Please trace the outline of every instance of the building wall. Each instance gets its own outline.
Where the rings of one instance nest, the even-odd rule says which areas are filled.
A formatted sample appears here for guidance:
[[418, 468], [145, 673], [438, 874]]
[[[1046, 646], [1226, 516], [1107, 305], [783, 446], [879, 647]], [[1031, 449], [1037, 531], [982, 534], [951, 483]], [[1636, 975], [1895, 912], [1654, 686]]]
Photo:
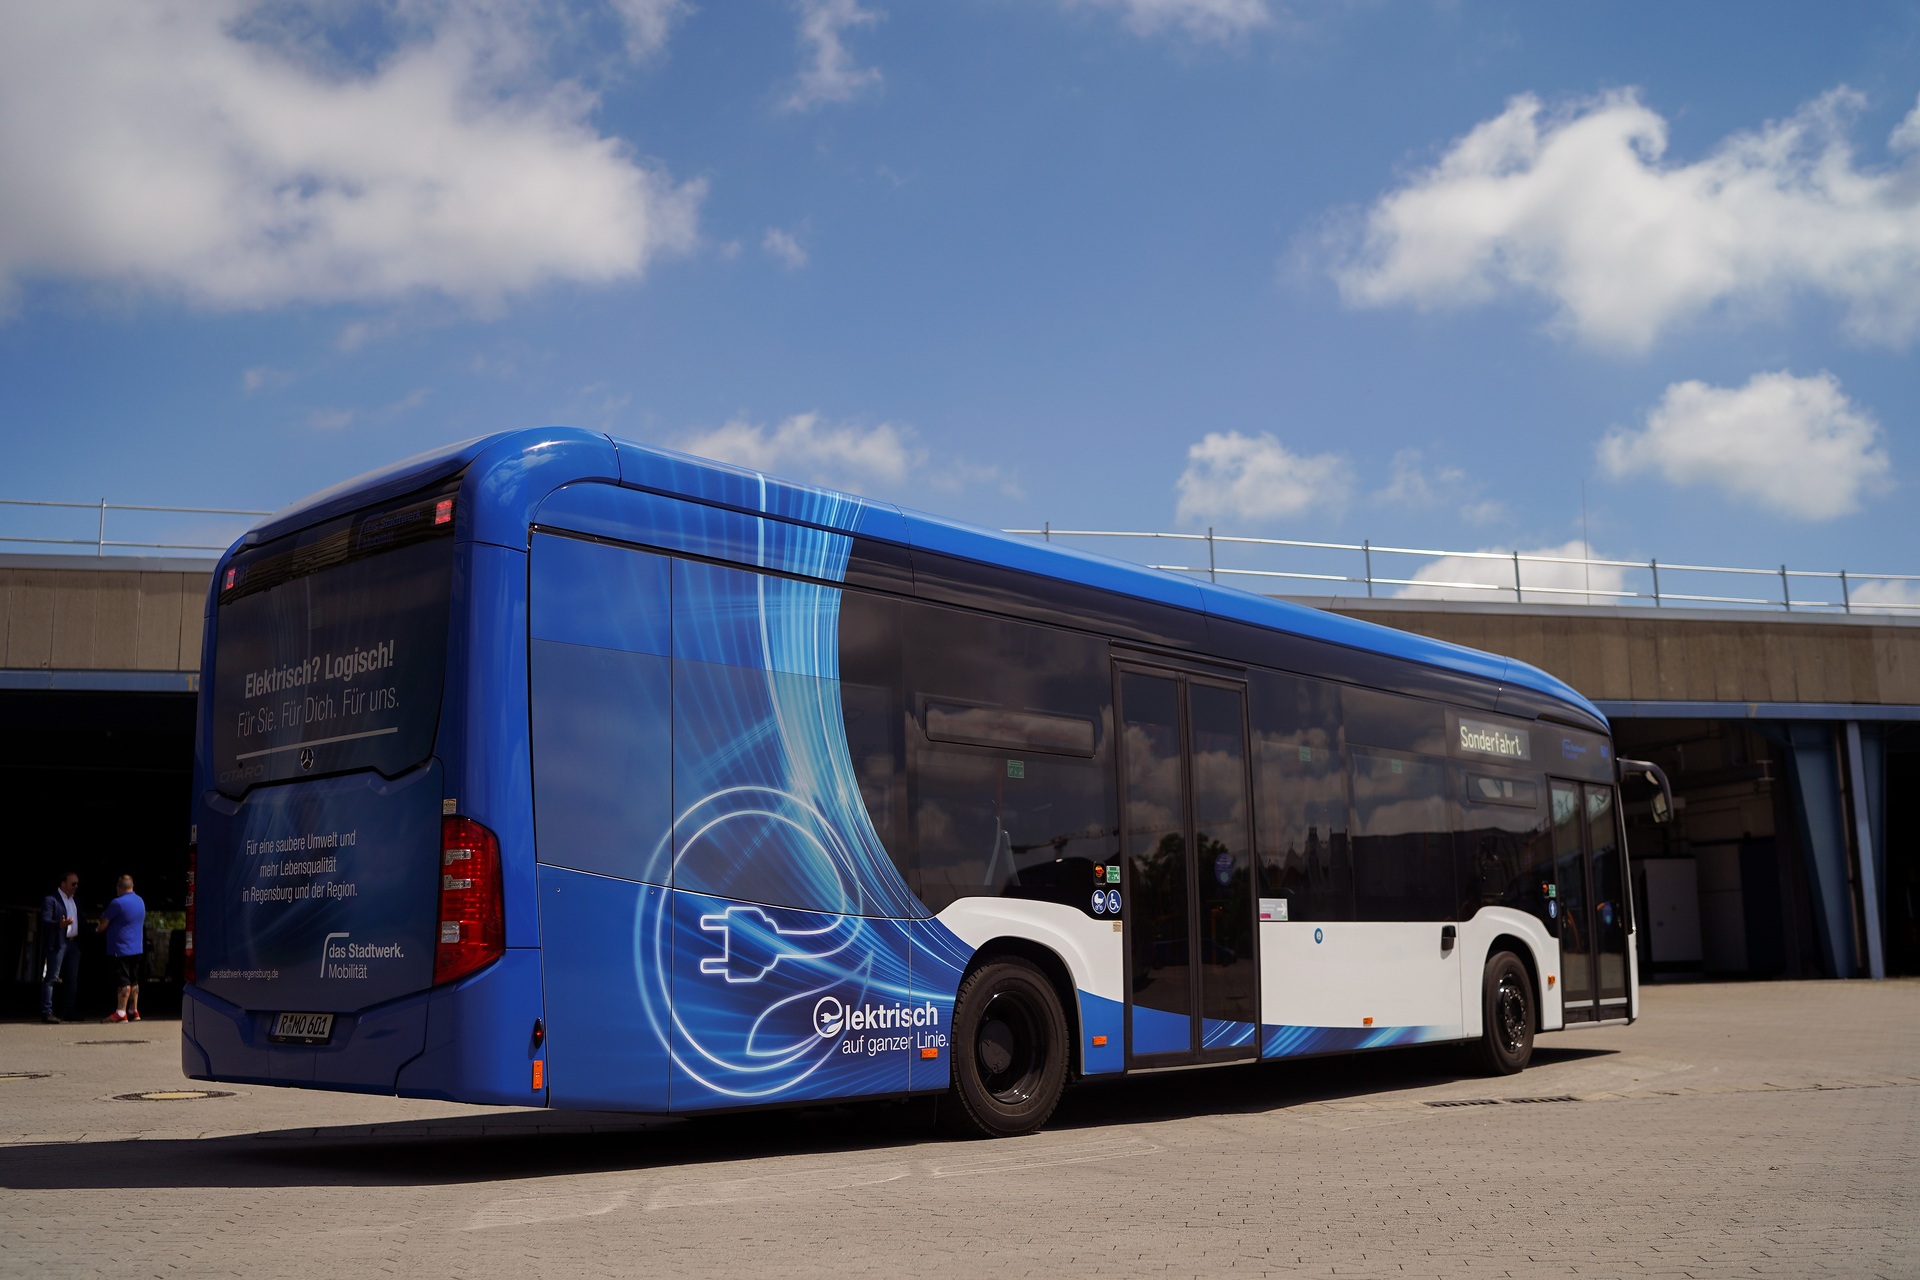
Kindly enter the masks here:
[[1644, 701], [1920, 705], [1920, 617], [1762, 614], [1572, 606], [1486, 606], [1434, 601], [1338, 600], [1310, 602], [1343, 614], [1520, 659], [1560, 677], [1595, 701]]
[[116, 557], [92, 563], [82, 556], [9, 556], [0, 561], [0, 669], [11, 671], [99, 671], [196, 672], [199, 666], [204, 606], [211, 567], [205, 562]]

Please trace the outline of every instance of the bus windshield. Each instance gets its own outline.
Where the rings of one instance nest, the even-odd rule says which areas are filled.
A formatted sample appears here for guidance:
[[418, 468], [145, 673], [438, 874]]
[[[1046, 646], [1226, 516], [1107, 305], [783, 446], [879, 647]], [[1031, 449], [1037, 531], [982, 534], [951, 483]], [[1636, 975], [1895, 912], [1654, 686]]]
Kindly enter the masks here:
[[453, 544], [452, 486], [398, 504], [337, 519], [241, 553], [229, 564], [220, 587], [213, 687], [212, 766], [217, 789], [234, 796], [263, 783], [371, 768], [390, 778], [425, 760], [433, 751], [443, 683]]

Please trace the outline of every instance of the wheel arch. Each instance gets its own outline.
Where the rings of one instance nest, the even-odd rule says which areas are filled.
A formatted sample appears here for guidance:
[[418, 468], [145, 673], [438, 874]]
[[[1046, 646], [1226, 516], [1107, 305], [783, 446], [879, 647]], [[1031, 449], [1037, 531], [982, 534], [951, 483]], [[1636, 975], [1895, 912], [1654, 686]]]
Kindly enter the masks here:
[[962, 976], [963, 983], [985, 965], [1007, 958], [1019, 958], [1034, 964], [1046, 977], [1058, 1000], [1067, 1025], [1069, 1080], [1083, 1073], [1080, 1012], [1076, 988], [1067, 962], [1057, 951], [1032, 939], [1003, 935], [991, 939], [976, 949]]
[[1482, 963], [1482, 984], [1480, 998], [1484, 1000], [1485, 965], [1497, 954], [1505, 950], [1514, 953], [1527, 972], [1533, 991], [1533, 1017], [1536, 1034], [1544, 1030], [1545, 991], [1542, 984], [1540, 967], [1532, 946], [1526, 939], [1512, 933], [1503, 933], [1496, 936], [1489, 944]]

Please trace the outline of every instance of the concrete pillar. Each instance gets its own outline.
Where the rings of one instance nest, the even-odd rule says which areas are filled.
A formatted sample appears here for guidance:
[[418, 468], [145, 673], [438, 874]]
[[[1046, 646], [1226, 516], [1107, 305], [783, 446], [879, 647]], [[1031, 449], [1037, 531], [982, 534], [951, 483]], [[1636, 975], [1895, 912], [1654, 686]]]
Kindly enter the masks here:
[[1877, 881], [1872, 830], [1867, 798], [1864, 754], [1858, 720], [1850, 720], [1845, 723], [1847, 770], [1854, 823], [1854, 840], [1860, 892], [1868, 976], [1882, 980], [1886, 975], [1881, 929], [1882, 902]]

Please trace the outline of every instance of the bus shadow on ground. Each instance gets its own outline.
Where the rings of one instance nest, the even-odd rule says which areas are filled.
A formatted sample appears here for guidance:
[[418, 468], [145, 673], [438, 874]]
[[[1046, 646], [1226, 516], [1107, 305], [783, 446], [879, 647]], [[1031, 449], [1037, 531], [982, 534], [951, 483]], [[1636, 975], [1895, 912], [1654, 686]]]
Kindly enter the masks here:
[[[277, 1131], [204, 1139], [162, 1139], [23, 1145], [0, 1148], [0, 1187], [12, 1190], [447, 1185], [574, 1174], [676, 1168], [780, 1156], [884, 1151], [942, 1141], [932, 1099], [739, 1113], [687, 1120], [614, 1114], [531, 1111], [367, 1125]], [[1069, 1091], [1046, 1129], [1060, 1133], [1200, 1117], [1267, 1113], [1307, 1104], [1365, 1098], [1390, 1100], [1397, 1094], [1472, 1078], [1456, 1051], [1435, 1047], [1277, 1063], [1262, 1063], [1089, 1082]], [[1539, 1067], [1614, 1054], [1616, 1050], [1542, 1048], [1533, 1057]]]

